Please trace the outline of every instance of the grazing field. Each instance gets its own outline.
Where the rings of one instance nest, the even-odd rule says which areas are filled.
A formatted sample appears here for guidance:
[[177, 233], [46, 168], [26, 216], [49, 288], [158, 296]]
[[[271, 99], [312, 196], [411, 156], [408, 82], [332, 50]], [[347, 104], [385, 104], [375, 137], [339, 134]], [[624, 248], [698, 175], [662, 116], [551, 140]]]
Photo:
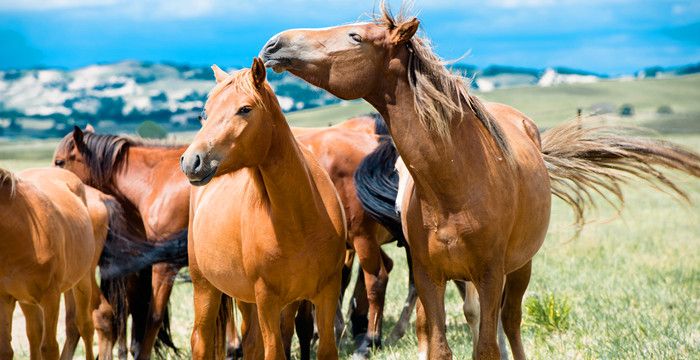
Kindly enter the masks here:
[[[677, 359], [700, 358], [700, 181], [682, 177], [680, 181], [695, 204], [682, 204], [665, 195], [633, 182], [626, 189], [626, 207], [619, 217], [604, 205], [589, 218], [598, 220], [587, 225], [578, 238], [573, 238], [571, 210], [559, 200], [555, 200], [549, 234], [539, 254], [534, 258], [532, 280], [527, 292], [523, 336], [529, 357], [535, 359]], [[524, 88], [501, 90], [483, 94], [484, 98], [513, 105], [532, 117], [543, 129], [574, 117], [577, 108], [582, 108], [585, 114], [595, 104], [612, 104], [616, 111], [623, 104], [633, 105], [636, 114], [630, 121], [648, 125], [659, 131], [663, 137], [700, 152], [700, 81], [698, 76], [673, 79], [558, 86], [550, 88]], [[55, 141], [0, 143], [0, 166], [16, 170], [33, 166], [48, 165]], [[407, 272], [403, 250], [389, 244], [385, 248], [396, 263], [390, 277], [385, 319], [385, 336], [389, 333], [399, 315], [406, 294]], [[448, 337], [456, 359], [466, 359], [471, 357], [471, 336], [461, 311], [461, 305], [455, 286], [448, 286], [447, 309]], [[171, 302], [174, 337], [187, 359], [192, 321], [192, 286], [183, 282], [175, 286]], [[292, 114], [289, 118], [294, 125], [322, 126], [371, 110], [365, 103], [352, 103]], [[416, 359], [416, 338], [412, 328], [400, 342], [387, 345], [373, 355], [375, 359]], [[21, 315], [17, 315], [13, 336], [17, 358], [27, 358]], [[351, 358], [353, 343], [347, 336], [341, 346], [342, 358]], [[660, 106], [670, 106], [672, 114], [656, 114]], [[621, 121], [617, 116], [611, 116], [607, 121]]]

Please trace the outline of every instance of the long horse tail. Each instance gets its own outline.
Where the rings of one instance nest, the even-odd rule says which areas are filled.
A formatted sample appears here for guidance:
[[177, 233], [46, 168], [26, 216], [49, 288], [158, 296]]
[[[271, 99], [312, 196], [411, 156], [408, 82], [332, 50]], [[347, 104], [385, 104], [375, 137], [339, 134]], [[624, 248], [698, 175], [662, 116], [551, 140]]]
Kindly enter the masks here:
[[226, 340], [227, 324], [229, 319], [232, 315], [233, 309], [233, 299], [229, 296], [222, 293], [221, 296], [221, 300], [216, 320], [216, 329], [214, 342], [215, 348], [215, 359], [224, 359], [227, 355], [227, 338]]
[[400, 247], [406, 244], [402, 229], [400, 217], [395, 210], [395, 206], [398, 190], [399, 177], [394, 167], [398, 156], [398, 151], [388, 134], [388, 130], [384, 121], [379, 114], [373, 114], [375, 121], [375, 133], [381, 135], [378, 147], [364, 158], [356, 170], [354, 177], [357, 195], [364, 209], [369, 216], [387, 229], [398, 242]]
[[113, 241], [107, 241], [100, 260], [100, 273], [103, 278], [114, 278], [137, 272], [155, 263], [169, 263], [183, 267], [187, 265], [187, 229], [184, 229], [156, 243], [148, 242], [141, 239], [135, 239], [131, 236], [122, 234], [114, 234]]
[[595, 121], [573, 121], [555, 127], [542, 134], [542, 154], [550, 176], [552, 193], [572, 207], [575, 215], [575, 223], [580, 228], [585, 222], [585, 213], [587, 208], [596, 208], [594, 194], [600, 194], [602, 199], [620, 211], [625, 201], [621, 186], [635, 178], [639, 179], [656, 189], [674, 195], [683, 200], [689, 201], [688, 194], [664, 174], [663, 170], [669, 169], [688, 174], [695, 177], [700, 177], [700, 154], [663, 140], [643, 136], [647, 131], [639, 127], [608, 125]]

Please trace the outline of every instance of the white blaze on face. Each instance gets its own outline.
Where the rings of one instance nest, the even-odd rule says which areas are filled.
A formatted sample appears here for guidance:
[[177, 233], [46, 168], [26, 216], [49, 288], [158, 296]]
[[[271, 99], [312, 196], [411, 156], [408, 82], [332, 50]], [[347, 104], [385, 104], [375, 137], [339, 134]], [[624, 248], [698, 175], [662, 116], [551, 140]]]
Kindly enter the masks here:
[[395, 168], [398, 173], [399, 177], [399, 183], [398, 188], [397, 197], [395, 201], [395, 209], [397, 213], [402, 213], [402, 209], [401, 209], [404, 197], [406, 192], [406, 188], [411, 177], [410, 173], [409, 173], [405, 164], [400, 156], [396, 160]]

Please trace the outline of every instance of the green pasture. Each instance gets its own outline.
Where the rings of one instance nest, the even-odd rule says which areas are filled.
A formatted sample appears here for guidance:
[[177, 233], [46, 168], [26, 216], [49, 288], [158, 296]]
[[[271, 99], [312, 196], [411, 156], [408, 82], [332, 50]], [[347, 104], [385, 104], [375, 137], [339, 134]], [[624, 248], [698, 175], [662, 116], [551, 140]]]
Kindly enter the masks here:
[[[686, 177], [676, 177], [689, 194], [694, 204], [685, 204], [647, 187], [632, 182], [625, 190], [626, 207], [619, 216], [604, 206], [590, 216], [591, 221], [577, 238], [573, 239], [572, 214], [565, 204], [555, 199], [550, 230], [543, 247], [534, 259], [532, 279], [527, 294], [523, 334], [527, 354], [533, 359], [700, 359], [700, 182]], [[623, 104], [632, 104], [636, 114], [628, 120], [655, 128], [661, 137], [700, 151], [700, 76], [689, 76], [674, 79], [631, 81], [613, 81], [581, 85], [566, 85], [548, 88], [516, 88], [481, 94], [484, 98], [509, 104], [529, 115], [544, 129], [574, 117], [578, 107], [585, 113], [593, 104], [611, 103], [616, 109]], [[48, 164], [56, 141], [0, 142], [0, 166], [15, 170]], [[398, 318], [406, 294], [407, 272], [403, 250], [388, 244], [385, 249], [396, 262], [389, 281], [384, 322], [386, 337]], [[171, 301], [172, 326], [176, 343], [183, 349], [184, 358], [188, 358], [189, 338], [193, 320], [191, 283], [176, 284]], [[446, 297], [448, 337], [456, 359], [469, 359], [471, 355], [471, 336], [461, 311], [461, 303], [455, 287], [450, 284]], [[344, 104], [291, 114], [289, 121], [298, 126], [324, 126], [370, 110], [368, 105], [357, 101]], [[373, 355], [373, 359], [409, 359], [417, 357], [415, 332], [411, 328], [406, 336], [396, 344], [387, 344]], [[24, 333], [14, 331], [16, 358], [27, 358]], [[351, 358], [353, 341], [346, 336], [340, 350], [343, 359]], [[670, 106], [673, 114], [656, 114], [659, 106]], [[610, 116], [607, 121], [621, 121], [618, 116]]]

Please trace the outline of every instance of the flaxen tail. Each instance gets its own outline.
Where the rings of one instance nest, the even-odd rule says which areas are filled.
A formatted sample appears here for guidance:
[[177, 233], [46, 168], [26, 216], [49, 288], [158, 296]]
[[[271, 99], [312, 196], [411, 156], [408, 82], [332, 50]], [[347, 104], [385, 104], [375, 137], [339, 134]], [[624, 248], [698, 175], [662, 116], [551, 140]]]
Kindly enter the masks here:
[[542, 134], [542, 153], [550, 176], [552, 193], [567, 203], [573, 208], [576, 218], [576, 224], [580, 226], [584, 224], [585, 209], [595, 207], [594, 194], [599, 194], [607, 202], [619, 211], [624, 204], [624, 198], [621, 186], [633, 179], [640, 179], [658, 190], [676, 195], [685, 200], [689, 200], [687, 193], [679, 185], [664, 174], [664, 170], [674, 170], [700, 178], [700, 154], [663, 140], [643, 136], [644, 129], [636, 127], [617, 126], [607, 125], [592, 119], [581, 122], [574, 121], [552, 128]]

